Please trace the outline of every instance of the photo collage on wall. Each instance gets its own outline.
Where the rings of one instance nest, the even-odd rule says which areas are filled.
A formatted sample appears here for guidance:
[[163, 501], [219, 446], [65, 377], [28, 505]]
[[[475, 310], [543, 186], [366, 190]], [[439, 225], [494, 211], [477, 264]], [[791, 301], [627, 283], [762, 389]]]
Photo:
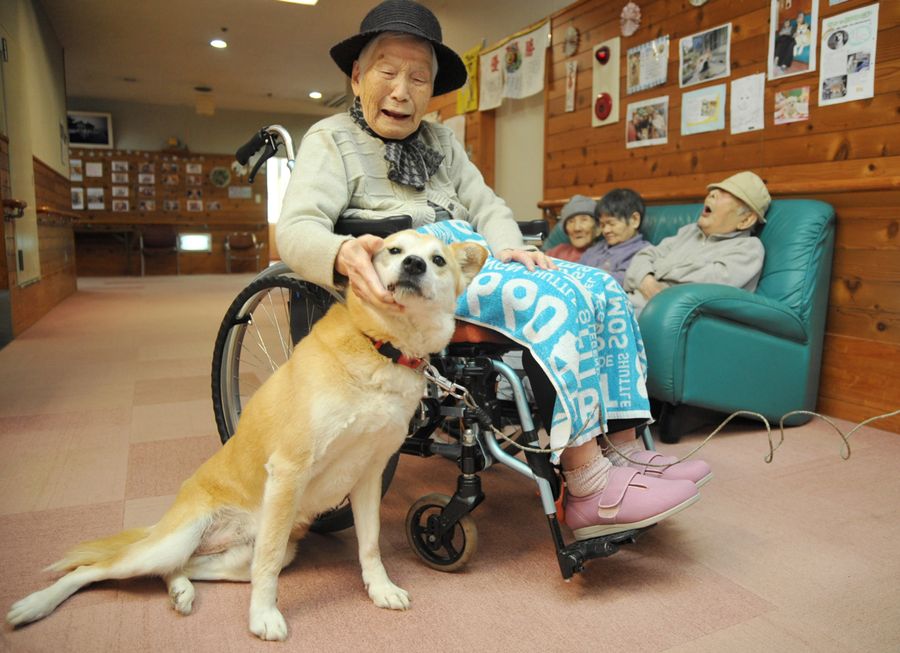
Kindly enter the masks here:
[[162, 152], [78, 150], [72, 149], [69, 161], [72, 209], [78, 211], [107, 211], [118, 214], [152, 214], [210, 213], [222, 211], [225, 206], [234, 206], [235, 199], [242, 201], [254, 198], [254, 193], [243, 177], [233, 177], [229, 166], [231, 157], [224, 155], [185, 155]]
[[[764, 130], [767, 122], [775, 126], [810, 120], [812, 100], [819, 107], [873, 97], [879, 2], [859, 7], [819, 20], [819, 0], [770, 0], [767, 53], [759, 53], [759, 61], [766, 61], [765, 68], [731, 80], [733, 23], [716, 25], [679, 38], [663, 35], [624, 50], [625, 94], [650, 95], [644, 91], [668, 84], [669, 49], [670, 39], [677, 50], [678, 87], [684, 90], [680, 98], [681, 135], [686, 136], [725, 129], [728, 123], [732, 134]], [[670, 106], [669, 95], [638, 97], [625, 106], [625, 144], [628, 149], [668, 143]], [[592, 125], [598, 127], [614, 123], [619, 110], [612, 110], [609, 118], [599, 122], [596, 115], [603, 96], [616, 97], [609, 89], [598, 89], [596, 84]], [[770, 95], [766, 93], [766, 84], [813, 73], [819, 70], [818, 98], [814, 84], [809, 81], [793, 85], [779, 84]], [[567, 66], [567, 111], [574, 109], [574, 85], [570, 79], [578, 68]], [[772, 104], [768, 120], [765, 115], [767, 96]], [[569, 26], [566, 43], [578, 31]], [[564, 49], [565, 56], [572, 56], [575, 50]], [[728, 106], [729, 85], [732, 102]], [[829, 0], [829, 6], [839, 4]]]

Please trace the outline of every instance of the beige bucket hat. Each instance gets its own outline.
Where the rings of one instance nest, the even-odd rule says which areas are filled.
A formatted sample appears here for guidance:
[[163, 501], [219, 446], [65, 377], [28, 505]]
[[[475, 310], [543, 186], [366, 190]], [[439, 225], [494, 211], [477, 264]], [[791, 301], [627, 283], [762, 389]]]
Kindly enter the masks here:
[[771, 203], [771, 197], [765, 184], [759, 176], [749, 171], [744, 171], [729, 177], [721, 182], [707, 185], [707, 191], [716, 188], [726, 191], [740, 200], [750, 208], [758, 217], [760, 222], [765, 223], [765, 215]]

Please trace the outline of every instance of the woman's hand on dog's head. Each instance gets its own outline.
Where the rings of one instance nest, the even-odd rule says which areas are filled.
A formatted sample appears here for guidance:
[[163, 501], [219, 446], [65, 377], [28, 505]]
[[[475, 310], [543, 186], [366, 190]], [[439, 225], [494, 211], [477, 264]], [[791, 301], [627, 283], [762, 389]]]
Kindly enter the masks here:
[[383, 247], [383, 239], [373, 235], [364, 235], [344, 241], [339, 249], [335, 262], [335, 271], [349, 279], [351, 289], [360, 299], [381, 309], [389, 311], [402, 312], [405, 308], [395, 301], [393, 295], [382, 284], [372, 263], [372, 257]]

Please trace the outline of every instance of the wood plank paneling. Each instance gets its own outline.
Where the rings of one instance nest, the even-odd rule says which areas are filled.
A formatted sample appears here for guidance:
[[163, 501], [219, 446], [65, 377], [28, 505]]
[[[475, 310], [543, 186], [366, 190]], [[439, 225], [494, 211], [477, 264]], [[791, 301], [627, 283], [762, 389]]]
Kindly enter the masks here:
[[[824, 107], [817, 105], [818, 71], [767, 82], [764, 101], [765, 130], [731, 136], [726, 112], [726, 130], [694, 135], [680, 134], [682, 88], [678, 86], [678, 42], [681, 38], [728, 22], [732, 22], [731, 75], [715, 84], [767, 70], [769, 7], [768, 0], [711, 0], [699, 9], [682, 0], [658, 0], [641, 4], [643, 22], [634, 36], [621, 38], [620, 122], [600, 128], [591, 127], [592, 92], [591, 49], [596, 43], [618, 36], [621, 3], [582, 0], [551, 16], [553, 45], [548, 56], [548, 78], [545, 95], [544, 203], [555, 208], [576, 192], [598, 197], [613, 187], [633, 187], [654, 203], [700, 201], [708, 184], [747, 167], [761, 174], [775, 197], [813, 197], [833, 204], [838, 217], [819, 406], [825, 413], [855, 421], [900, 408], [900, 183], [900, 2], [880, 3], [874, 98]], [[625, 86], [625, 54], [628, 49], [667, 33], [670, 37], [669, 84], [628, 95]], [[625, 145], [625, 108], [628, 103], [659, 96], [669, 96], [669, 142], [665, 145], [628, 150]], [[786, 125], [773, 125], [775, 92], [810, 85], [810, 120]], [[579, 64], [575, 112], [564, 112], [566, 58], [561, 49], [567, 28], [577, 26], [582, 37], [575, 56]], [[865, 0], [851, 0], [834, 7], [819, 1], [819, 19], [873, 3]], [[872, 425], [900, 432], [900, 417]]]
[[[35, 157], [33, 161], [33, 174], [35, 182], [35, 196], [37, 204], [37, 230], [40, 265], [40, 277], [34, 282], [20, 287], [15, 279], [15, 270], [11, 271], [10, 288], [10, 300], [14, 336], [20, 335], [59, 303], [76, 291], [75, 258], [74, 241], [71, 219], [67, 217], [69, 200], [68, 180]], [[14, 231], [8, 227], [7, 232], [12, 232], [12, 247], [15, 252]]]

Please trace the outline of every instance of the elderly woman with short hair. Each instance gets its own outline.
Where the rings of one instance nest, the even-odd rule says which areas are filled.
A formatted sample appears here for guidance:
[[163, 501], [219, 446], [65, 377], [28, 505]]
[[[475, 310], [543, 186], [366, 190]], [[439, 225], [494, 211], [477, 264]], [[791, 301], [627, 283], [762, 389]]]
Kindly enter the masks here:
[[[365, 301], [388, 306], [394, 304], [391, 293], [381, 285], [370, 260], [383, 241], [372, 234], [354, 238], [333, 233], [335, 222], [341, 216], [375, 219], [408, 214], [416, 227], [451, 220], [467, 222], [487, 243], [498, 260], [522, 264], [505, 266], [524, 276], [532, 273], [557, 274], [557, 264], [535, 248], [525, 247], [512, 211], [487, 185], [449, 128], [422, 120], [432, 96], [455, 90], [466, 82], [466, 70], [458, 54], [443, 44], [439, 21], [426, 7], [409, 0], [388, 0], [375, 7], [362, 21], [360, 32], [332, 47], [331, 57], [350, 79], [356, 100], [348, 112], [326, 118], [313, 126], [302, 139], [277, 228], [278, 247], [283, 260], [307, 280], [330, 287], [349, 283], [352, 291]], [[561, 460], [567, 484], [567, 521], [580, 539], [632, 529], [655, 523], [697, 500], [695, 482], [709, 478], [709, 468], [700, 461], [689, 461], [643, 474], [624, 466], [614, 466], [601, 454], [595, 437], [584, 437], [562, 453]], [[548, 366], [532, 365], [531, 375], [541, 377], [535, 385], [549, 388], [537, 401], [544, 423], [550, 428], [556, 393], [544, 374]], [[648, 404], [630, 414], [649, 420]], [[653, 463], [675, 462], [673, 457], [657, 457]], [[606, 390], [595, 376], [597, 397]], [[607, 405], [601, 415], [615, 417]], [[639, 360], [632, 369], [643, 370]]]

